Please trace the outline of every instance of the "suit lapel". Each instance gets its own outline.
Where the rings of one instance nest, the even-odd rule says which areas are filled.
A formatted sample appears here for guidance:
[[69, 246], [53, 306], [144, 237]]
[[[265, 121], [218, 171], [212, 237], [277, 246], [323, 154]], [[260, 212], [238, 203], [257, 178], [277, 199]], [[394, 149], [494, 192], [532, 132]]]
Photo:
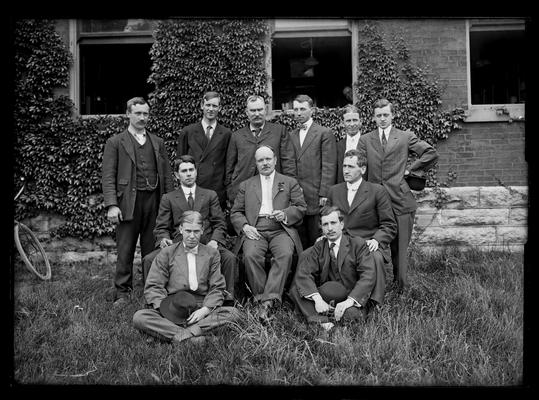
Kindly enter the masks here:
[[371, 143], [374, 148], [377, 152], [383, 156], [384, 152], [383, 148], [382, 147], [378, 133], [378, 129], [374, 130], [376, 131], [372, 131], [371, 136]]
[[152, 134], [148, 133], [147, 132], [147, 137], [151, 143], [152, 145], [156, 161], [156, 165], [159, 166], [159, 149], [157, 141], [155, 139]]
[[134, 164], [136, 164], [135, 156], [134, 151], [135, 153], [134, 145], [130, 137], [131, 134], [130, 134], [128, 130], [125, 130], [123, 135], [122, 136], [120, 142], [121, 140], [122, 145], [129, 156], [133, 163]]
[[291, 132], [290, 137], [291, 141], [294, 147], [295, 153], [299, 155], [300, 151], [299, 133], [299, 129], [295, 129]]
[[181, 186], [176, 190], [175, 197], [180, 206], [181, 210], [188, 210], [189, 208], [183, 191], [181, 187]]
[[392, 127], [388, 136], [388, 143], [386, 144], [386, 148], [385, 152], [387, 153], [398, 143], [399, 137], [396, 128]]
[[343, 212], [348, 213], [349, 213], [349, 211], [350, 207], [348, 203], [347, 192], [347, 187], [346, 183], [341, 183], [343, 184], [339, 184], [339, 186], [336, 191], [337, 199], [338, 197], [340, 207], [341, 207]]
[[[217, 144], [221, 139], [223, 131], [222, 131], [221, 127], [217, 122], [217, 124], [209, 142], [206, 138], [206, 140], [207, 144], [203, 151], [202, 158], [203, 160], [217, 145]], [[205, 133], [204, 136], [205, 138]]]
[[322, 258], [321, 256], [322, 266], [322, 270], [320, 276], [320, 284], [321, 284], [325, 283], [328, 279], [330, 264], [330, 257], [328, 239], [324, 237], [323, 241]]
[[341, 237], [341, 240], [338, 254], [337, 255], [337, 264], [339, 272], [340, 274], [344, 260], [349, 251], [349, 246], [350, 246], [348, 238], [344, 233]]
[[197, 184], [195, 191], [194, 208], [194, 210], [200, 212], [201, 209], [203, 204], [205, 204], [206, 199], [205, 198], [205, 194]]
[[[242, 138], [247, 141], [251, 143], [257, 143], [257, 141], [250, 129], [249, 125], [248, 125], [241, 130], [238, 132], [240, 133]], [[264, 127], [267, 128], [267, 126]]]
[[349, 214], [363, 202], [366, 200], [368, 192], [369, 191], [366, 183], [365, 179], [363, 179], [357, 191], [348, 212]]
[[203, 153], [202, 157], [204, 157], [206, 153], [208, 145], [208, 141], [201, 122], [200, 120], [199, 122], [196, 126], [196, 130], [194, 135], [194, 139], [200, 147], [201, 150], [202, 148], [202, 153]]
[[[318, 131], [318, 129], [314, 122], [313, 122], [307, 132], [302, 147], [301, 145], [300, 153], [298, 158], [301, 157], [306, 150], [311, 144], [314, 140], [314, 138]], [[299, 130], [298, 132], [298, 141], [299, 139]]]
[[272, 189], [272, 199], [274, 199], [279, 191], [279, 183], [281, 183], [282, 182], [278, 173], [276, 171], [274, 178]]

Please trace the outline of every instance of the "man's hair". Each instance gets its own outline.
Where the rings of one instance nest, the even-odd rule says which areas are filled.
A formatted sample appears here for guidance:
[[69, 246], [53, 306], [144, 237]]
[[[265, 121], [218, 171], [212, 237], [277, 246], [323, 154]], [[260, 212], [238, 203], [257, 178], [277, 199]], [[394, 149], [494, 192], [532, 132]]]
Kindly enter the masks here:
[[264, 98], [258, 95], [250, 95], [247, 99], [246, 104], [246, 108], [248, 104], [254, 102], [261, 100], [264, 104], [265, 106], [265, 102]]
[[386, 99], [380, 99], [376, 100], [373, 106], [373, 113], [376, 108], [381, 108], [385, 107], [389, 105], [391, 113], [393, 114], [394, 112], [394, 108], [393, 104]]
[[256, 154], [259, 149], [263, 148], [267, 148], [271, 150], [273, 154], [274, 157], [276, 157], [274, 149], [269, 145], [265, 144], [261, 144], [263, 145], [259, 145], [256, 150], [254, 156], [256, 160]]
[[220, 93], [215, 91], [209, 91], [204, 94], [202, 102], [210, 100], [214, 98], [218, 98], [220, 102], [221, 98]]
[[134, 97], [127, 101], [127, 106], [126, 108], [127, 112], [131, 112], [132, 106], [139, 104], [148, 104], [146, 100], [142, 97]]
[[324, 216], [327, 216], [334, 212], [337, 212], [339, 221], [343, 222], [344, 218], [344, 215], [341, 209], [337, 206], [324, 206], [320, 211], [320, 218]]
[[303, 102], [308, 102], [309, 106], [310, 107], [312, 108], [314, 104], [313, 99], [307, 95], [303, 95], [297, 95], [294, 100], [295, 101], [302, 103]]
[[367, 160], [365, 156], [359, 150], [355, 149], [350, 149], [344, 153], [344, 155], [343, 159], [349, 157], [357, 157], [357, 165], [360, 167], [366, 167], [367, 165]]
[[178, 171], [181, 163], [192, 163], [195, 167], [196, 170], [197, 166], [194, 157], [190, 155], [186, 154], [178, 157], [174, 160], [174, 171]]
[[200, 212], [192, 210], [186, 210], [188, 211], [184, 211], [180, 218], [180, 225], [182, 225], [185, 223], [191, 223], [200, 225], [202, 228], [203, 224], [203, 218]]
[[343, 107], [343, 115], [347, 113], [358, 113], [359, 115], [359, 111], [355, 105], [351, 104], [348, 104]]

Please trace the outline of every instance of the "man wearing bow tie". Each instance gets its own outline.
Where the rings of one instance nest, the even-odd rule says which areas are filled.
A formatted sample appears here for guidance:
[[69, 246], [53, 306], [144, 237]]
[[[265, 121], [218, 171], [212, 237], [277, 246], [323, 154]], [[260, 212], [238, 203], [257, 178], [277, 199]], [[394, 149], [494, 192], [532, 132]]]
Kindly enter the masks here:
[[263, 145], [267, 145], [274, 149], [276, 160], [275, 171], [296, 178], [296, 166], [293, 147], [290, 142], [288, 132], [284, 126], [266, 121], [267, 108], [264, 99], [260, 96], [253, 95], [248, 97], [246, 104], [246, 113], [249, 123], [246, 127], [239, 129], [232, 134], [227, 151], [226, 162], [226, 183], [229, 206], [233, 205], [241, 182], [257, 174], [257, 170], [254, 157], [256, 149]]
[[[190, 210], [183, 213], [180, 219], [179, 229], [182, 240], [163, 249], [156, 257], [147, 278], [144, 291], [144, 295], [146, 302], [146, 308], [136, 312], [133, 317], [133, 324], [135, 328], [157, 337], [176, 343], [182, 343], [187, 340], [192, 341], [217, 327], [240, 320], [240, 312], [233, 307], [222, 307], [226, 282], [220, 271], [220, 258], [218, 250], [199, 242], [203, 232], [203, 217], [199, 212]], [[194, 296], [196, 301], [195, 311], [191, 312], [186, 321], [186, 326], [180, 326], [165, 317], [160, 310], [163, 300], [169, 296], [180, 291], [186, 291]]]
[[331, 130], [313, 122], [312, 115], [313, 100], [308, 95], [299, 95], [293, 100], [294, 115], [300, 126], [291, 132], [291, 140], [295, 151], [297, 170], [297, 179], [302, 189], [307, 206], [307, 210], [302, 223], [298, 228], [304, 249], [310, 247], [321, 234], [319, 219], [320, 208], [326, 204], [329, 188], [336, 183], [337, 165], [336, 140]]
[[[235, 250], [243, 249], [244, 265], [249, 287], [260, 307], [258, 312], [260, 320], [267, 322], [275, 305], [282, 302], [282, 295], [288, 274], [291, 270], [294, 251], [299, 255], [302, 251], [301, 241], [294, 226], [303, 216], [306, 208], [301, 189], [296, 179], [276, 172], [275, 167], [277, 159], [272, 148], [264, 144], [255, 151], [255, 160], [259, 174], [240, 183], [238, 194], [231, 210], [231, 221], [239, 237]], [[268, 248], [272, 255], [271, 267], [267, 277], [265, 270], [265, 256]]]
[[215, 191], [204, 188], [196, 184], [197, 176], [197, 169], [195, 165], [195, 159], [189, 155], [183, 155], [174, 160], [174, 173], [180, 184], [178, 189], [164, 195], [161, 200], [154, 230], [155, 242], [155, 250], [143, 258], [143, 276], [145, 281], [153, 261], [160, 250], [177, 242], [182, 239], [179, 229], [181, 218], [185, 211], [194, 210], [202, 215], [203, 232], [200, 239], [201, 243], [218, 250], [220, 254], [221, 270], [225, 278], [226, 283], [225, 304], [233, 304], [237, 260], [235, 255], [226, 248], [226, 222], [224, 214], [219, 204], [219, 200]]
[[342, 211], [344, 218], [344, 230], [348, 235], [365, 239], [370, 252], [372, 253], [376, 268], [377, 291], [370, 297], [379, 304], [383, 304], [386, 284], [386, 269], [391, 269], [391, 259], [390, 244], [397, 232], [397, 225], [388, 193], [383, 186], [365, 181], [363, 177], [366, 171], [367, 161], [357, 149], [351, 149], [344, 154], [343, 165], [343, 174], [345, 182], [332, 186], [329, 191], [327, 204], [338, 207]]
[[361, 123], [358, 109], [353, 105], [350, 104], [345, 106], [343, 116], [343, 123], [345, 130], [346, 136], [338, 141], [336, 146], [337, 148], [337, 183], [340, 183], [344, 181], [342, 165], [345, 152], [352, 149], [358, 149], [359, 143]]
[[[359, 143], [359, 150], [367, 160], [367, 178], [369, 182], [383, 185], [388, 192], [397, 221], [397, 234], [390, 244], [392, 257], [394, 281], [397, 285], [397, 289], [406, 291], [409, 287], [407, 250], [411, 238], [417, 204], [405, 178], [409, 173], [431, 169], [438, 157], [435, 149], [425, 141], [419, 139], [413, 132], [399, 130], [392, 125], [393, 115], [393, 105], [386, 98], [375, 101], [373, 108], [377, 129], [361, 136]], [[418, 157], [408, 166], [408, 157], [412, 154]]]
[[377, 286], [376, 273], [373, 257], [365, 240], [359, 237], [351, 237], [343, 233], [344, 224], [342, 212], [336, 207], [325, 206], [321, 211], [321, 224], [324, 238], [318, 241], [311, 247], [303, 252], [299, 259], [292, 286], [289, 293], [298, 311], [302, 313], [309, 323], [317, 323], [327, 330], [333, 328], [334, 324], [331, 320], [337, 322], [341, 320], [365, 321], [370, 307], [368, 303]]
[[226, 153], [232, 133], [230, 129], [218, 123], [217, 119], [221, 106], [221, 98], [218, 92], [211, 91], [205, 93], [201, 102], [201, 106], [203, 116], [201, 121], [189, 125], [179, 132], [176, 153], [176, 157], [188, 154], [193, 156], [198, 165], [197, 184], [205, 188], [215, 191], [219, 198], [221, 207], [224, 211], [226, 207], [226, 192], [224, 183], [226, 175]]
[[146, 100], [140, 97], [134, 97], [127, 102], [127, 116], [130, 124], [125, 131], [108, 139], [103, 153], [102, 186], [108, 220], [116, 225], [117, 262], [114, 280], [114, 306], [120, 306], [127, 303], [132, 289], [133, 271], [133, 261], [137, 242], [140, 236], [141, 257], [145, 256], [153, 250], [153, 231], [160, 199], [162, 195], [174, 189], [173, 179], [164, 140], [146, 131], [150, 108]]

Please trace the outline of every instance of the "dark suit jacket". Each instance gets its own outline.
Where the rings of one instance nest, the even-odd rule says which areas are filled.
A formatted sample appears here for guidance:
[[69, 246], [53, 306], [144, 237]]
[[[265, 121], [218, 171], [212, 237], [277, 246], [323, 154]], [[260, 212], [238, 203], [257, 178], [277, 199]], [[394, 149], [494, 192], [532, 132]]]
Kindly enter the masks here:
[[[103, 156], [102, 177], [102, 185], [105, 208], [114, 205], [119, 206], [124, 221], [132, 220], [136, 196], [136, 167], [135, 148], [127, 130], [110, 138], [106, 142]], [[174, 189], [173, 179], [171, 169], [163, 139], [157, 136], [147, 132], [147, 137], [153, 146], [159, 179], [159, 196]]]
[[[163, 299], [180, 290], [189, 290], [189, 273], [185, 249], [182, 242], [163, 248], [157, 255], [148, 274], [144, 290], [144, 296], [147, 304], [152, 305], [158, 310]], [[226, 285], [225, 279], [220, 270], [220, 256], [219, 251], [203, 244], [199, 244], [196, 259], [196, 268], [198, 287], [193, 293], [204, 296], [203, 305], [211, 309], [223, 305], [224, 292]]]
[[[343, 171], [343, 165], [344, 155], [346, 151], [346, 135], [345, 137], [339, 140], [336, 145], [337, 149], [337, 179], [336, 183], [339, 183], [344, 182]], [[359, 140], [356, 148], [359, 149]], [[358, 136], [361, 133], [357, 133]]]
[[[200, 212], [203, 218], [203, 233], [200, 242], [206, 245], [209, 241], [214, 240], [226, 247], [226, 233], [227, 227], [224, 214], [220, 206], [218, 197], [215, 191], [203, 188], [197, 185], [194, 195], [194, 210]], [[162, 238], [172, 239], [176, 242], [181, 240], [181, 235], [179, 232], [180, 219], [183, 212], [189, 210], [188, 204], [181, 187], [171, 192], [163, 195], [160, 203], [154, 231], [154, 235], [156, 239], [155, 246], [157, 249]]]
[[[369, 298], [375, 297], [374, 290], [384, 290], [384, 288], [378, 288], [376, 284], [376, 271], [373, 257], [368, 248], [364, 239], [357, 237], [351, 237], [343, 235], [341, 241], [339, 251], [337, 255], [337, 263], [344, 286], [350, 291], [348, 295], [364, 307]], [[294, 284], [302, 297], [319, 291], [317, 288], [329, 280], [330, 258], [328, 240], [324, 238], [305, 250], [299, 258], [294, 280]]]
[[344, 212], [344, 229], [350, 235], [355, 237], [358, 236], [366, 240], [372, 239], [376, 239], [382, 248], [389, 248], [389, 245], [397, 233], [397, 226], [396, 221], [389, 196], [383, 186], [362, 180], [350, 207], [347, 198], [347, 186], [346, 182], [340, 183], [331, 187], [329, 192], [327, 204], [339, 207]]
[[335, 185], [337, 164], [336, 143], [335, 137], [331, 130], [321, 126], [313, 122], [307, 133], [303, 144], [300, 148], [299, 129], [296, 129], [291, 132], [291, 139], [296, 156], [297, 176], [298, 181], [302, 188], [304, 197], [307, 204], [307, 210], [306, 215], [314, 215], [319, 213], [319, 197], [327, 197], [330, 186]]
[[257, 174], [256, 163], [254, 157], [257, 148], [262, 144], [271, 146], [275, 153], [277, 160], [276, 171], [285, 175], [296, 177], [296, 164], [294, 155], [294, 151], [289, 139], [289, 135], [285, 127], [281, 125], [269, 122], [265, 122], [263, 129], [257, 139], [250, 130], [249, 126], [242, 128], [232, 134], [227, 151], [226, 162], [226, 177], [225, 184], [227, 188], [227, 193], [229, 201], [233, 204], [237, 194], [240, 183], [249, 178]]
[[209, 142], [207, 139], [201, 122], [197, 122], [186, 127], [179, 133], [176, 152], [176, 157], [183, 155], [188, 154], [194, 157], [197, 164], [197, 184], [205, 188], [210, 189], [215, 191], [219, 197], [221, 204], [225, 204], [226, 198], [226, 191], [224, 182], [226, 177], [226, 154], [230, 139], [232, 133], [230, 129], [218, 123]]
[[[300, 255], [303, 249], [297, 230], [292, 226], [301, 222], [306, 209], [306, 204], [303, 197], [301, 189], [296, 179], [276, 172], [275, 175], [272, 189], [273, 201], [273, 208], [276, 210], [282, 210], [286, 213], [287, 224], [282, 223], [283, 227], [295, 244], [297, 254]], [[232, 225], [240, 237], [236, 246], [236, 252], [240, 250], [244, 239], [242, 228], [246, 224], [256, 226], [262, 200], [262, 192], [260, 178], [258, 175], [248, 179], [240, 184], [239, 191], [231, 211], [230, 217]]]
[[361, 136], [359, 142], [359, 149], [367, 157], [367, 178], [369, 182], [381, 184], [386, 188], [391, 199], [393, 208], [396, 215], [400, 215], [417, 210], [417, 203], [404, 177], [408, 157], [411, 152], [419, 157], [410, 165], [409, 172], [428, 169], [435, 163], [438, 157], [436, 151], [431, 145], [417, 137], [414, 133], [407, 131], [402, 131], [392, 126], [384, 153], [379, 136], [378, 129]]

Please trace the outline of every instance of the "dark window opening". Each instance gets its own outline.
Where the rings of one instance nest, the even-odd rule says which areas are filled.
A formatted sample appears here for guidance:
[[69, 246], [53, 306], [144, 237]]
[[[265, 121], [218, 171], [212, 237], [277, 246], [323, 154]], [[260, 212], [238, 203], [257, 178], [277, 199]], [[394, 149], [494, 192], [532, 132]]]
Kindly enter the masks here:
[[151, 59], [149, 53], [152, 44], [145, 43], [143, 44], [112, 44], [98, 45], [94, 44], [80, 45], [81, 74], [80, 99], [80, 113], [84, 115], [97, 114], [124, 114], [126, 110], [126, 104], [129, 99], [136, 96], [141, 96], [147, 99], [149, 94], [153, 91], [153, 86], [147, 82], [151, 69]]
[[524, 30], [479, 30], [470, 32], [471, 91], [472, 95], [472, 104], [500, 104], [525, 103], [525, 90], [526, 90], [524, 69], [526, 53], [530, 50], [525, 48]]
[[299, 94], [306, 94], [312, 97], [317, 107], [340, 107], [351, 102], [342, 94], [345, 87], [352, 87], [351, 44], [351, 36], [339, 36], [337, 37], [322, 37], [274, 38], [272, 48], [272, 75], [273, 109], [292, 109], [292, 101]]

